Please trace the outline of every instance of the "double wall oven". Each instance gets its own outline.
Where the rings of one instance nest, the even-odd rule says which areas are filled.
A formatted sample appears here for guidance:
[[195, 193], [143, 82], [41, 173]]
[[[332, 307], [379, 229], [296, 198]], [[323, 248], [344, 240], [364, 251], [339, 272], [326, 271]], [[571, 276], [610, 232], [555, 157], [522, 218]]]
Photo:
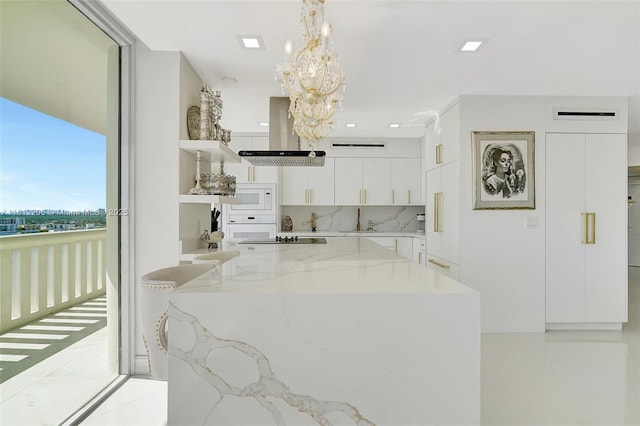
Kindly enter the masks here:
[[223, 211], [223, 231], [227, 239], [270, 239], [276, 237], [277, 229], [277, 201], [276, 184], [245, 183], [236, 185], [236, 198], [240, 198], [241, 204], [225, 204]]

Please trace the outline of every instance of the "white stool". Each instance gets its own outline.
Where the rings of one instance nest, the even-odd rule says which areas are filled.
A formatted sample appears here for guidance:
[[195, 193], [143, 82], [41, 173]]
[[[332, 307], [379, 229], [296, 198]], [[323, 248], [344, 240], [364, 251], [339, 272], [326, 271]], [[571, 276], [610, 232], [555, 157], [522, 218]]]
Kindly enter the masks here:
[[168, 303], [169, 293], [176, 290], [180, 286], [193, 279], [217, 267], [217, 264], [192, 264], [170, 267], [153, 271], [144, 275], [141, 279], [141, 314], [143, 338], [148, 355], [149, 369], [149, 378], [159, 380], [168, 380], [168, 339], [166, 327], [168, 316]]

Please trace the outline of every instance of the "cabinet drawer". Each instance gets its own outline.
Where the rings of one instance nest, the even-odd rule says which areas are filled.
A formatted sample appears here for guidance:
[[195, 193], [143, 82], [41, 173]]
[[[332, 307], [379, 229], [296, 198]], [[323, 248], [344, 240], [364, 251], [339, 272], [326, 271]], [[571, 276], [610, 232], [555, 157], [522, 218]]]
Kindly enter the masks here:
[[453, 263], [449, 261], [432, 255], [427, 252], [427, 259], [426, 266], [453, 279], [458, 280], [459, 278], [459, 268], [458, 264]]

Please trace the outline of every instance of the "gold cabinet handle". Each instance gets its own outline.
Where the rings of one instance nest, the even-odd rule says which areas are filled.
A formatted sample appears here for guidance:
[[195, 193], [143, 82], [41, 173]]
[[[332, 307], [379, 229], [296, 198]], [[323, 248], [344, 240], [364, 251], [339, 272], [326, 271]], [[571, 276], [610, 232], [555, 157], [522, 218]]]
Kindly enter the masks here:
[[364, 203], [362, 204], [367, 204], [367, 190], [365, 189], [363, 190], [364, 196]]
[[438, 144], [437, 146], [436, 144], [436, 154], [435, 152], [436, 158], [436, 164], [441, 164], [442, 162], [442, 150], [443, 146], [442, 144]]
[[308, 189], [309, 199], [309, 204], [313, 204], [312, 197], [312, 189]]
[[582, 235], [581, 244], [586, 244], [588, 243], [587, 239], [588, 239], [587, 233], [588, 235], [588, 222], [587, 215], [589, 215], [585, 212], [581, 212], [582, 224]]
[[304, 192], [304, 203], [307, 204], [308, 204], [308, 189], [305, 189]]
[[438, 266], [444, 269], [450, 269], [450, 266], [439, 262], [433, 259], [428, 259], [428, 263], [429, 262]]
[[359, 190], [359, 204], [362, 204], [362, 190], [363, 189]]
[[396, 239], [394, 241], [395, 251], [397, 254], [398, 250], [398, 240]]
[[442, 232], [441, 216], [442, 192], [435, 192], [434, 195], [434, 224], [433, 229], [434, 227], [434, 232]]
[[419, 252], [418, 255], [418, 264], [422, 264], [422, 258], [421, 260], [422, 254], [422, 252]]
[[408, 193], [408, 204], [411, 204], [411, 191], [409, 188]]
[[252, 166], [248, 166], [247, 171], [247, 181], [251, 182], [251, 170]]
[[434, 191], [433, 196], [433, 232], [438, 232], [438, 193]]
[[591, 225], [589, 229], [589, 233], [587, 236], [587, 243], [590, 244], [596, 244], [596, 214], [592, 212], [587, 214], [588, 223]]
[[392, 189], [392, 204], [395, 204], [395, 190]]

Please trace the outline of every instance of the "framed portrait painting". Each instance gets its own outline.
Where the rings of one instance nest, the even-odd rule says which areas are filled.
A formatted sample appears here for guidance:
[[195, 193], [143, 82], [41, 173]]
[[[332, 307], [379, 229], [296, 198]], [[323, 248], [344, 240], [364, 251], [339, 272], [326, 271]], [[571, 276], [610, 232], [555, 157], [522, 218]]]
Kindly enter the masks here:
[[535, 132], [500, 132], [472, 131], [473, 159], [474, 210], [487, 209], [535, 209], [534, 149], [535, 139]]

